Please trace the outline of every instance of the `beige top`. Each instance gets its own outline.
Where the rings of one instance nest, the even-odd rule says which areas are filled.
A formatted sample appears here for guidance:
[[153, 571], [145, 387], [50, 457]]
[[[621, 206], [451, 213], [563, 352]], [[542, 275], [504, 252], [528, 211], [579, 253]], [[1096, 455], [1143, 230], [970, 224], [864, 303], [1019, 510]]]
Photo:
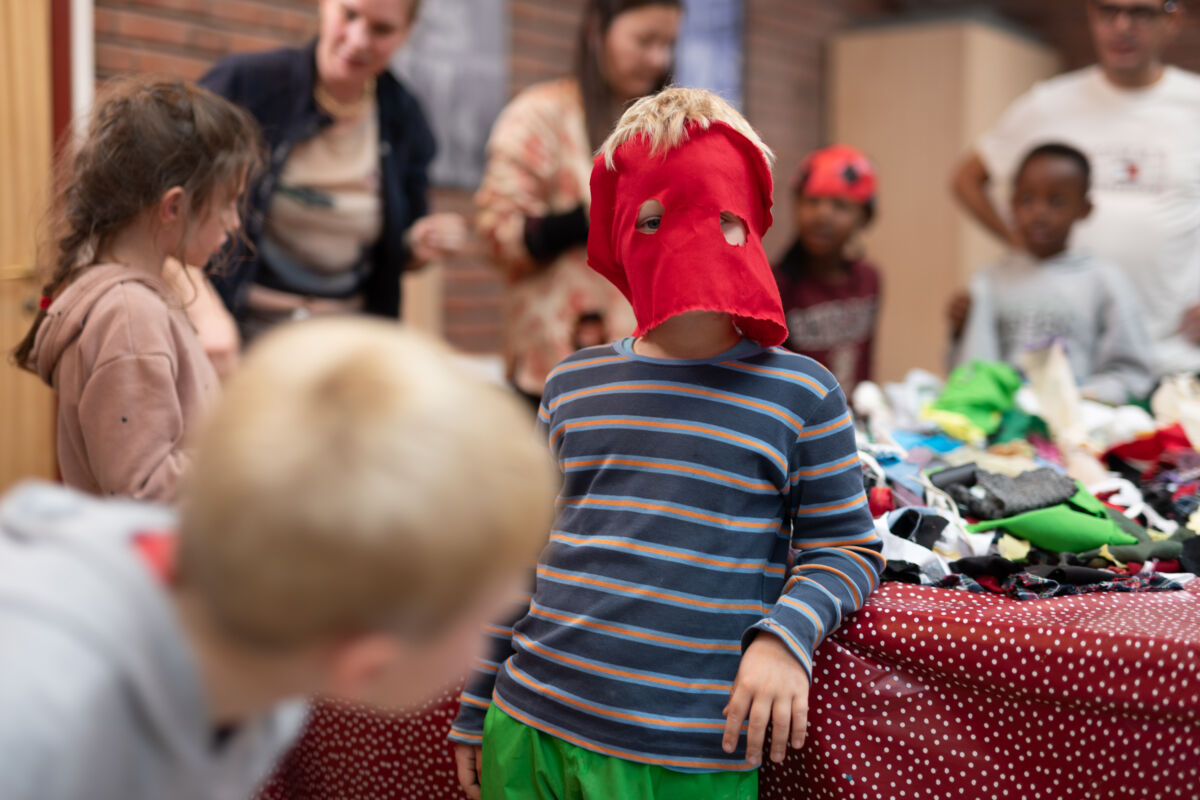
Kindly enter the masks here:
[[219, 380], [190, 322], [166, 283], [117, 263], [89, 267], [52, 302], [37, 335], [30, 361], [43, 380], [58, 393], [57, 453], [64, 484], [96, 494], [127, 496], [169, 503], [175, 499], [181, 475], [189, 462], [184, 447], [219, 391]]
[[294, 146], [284, 166], [266, 218], [266, 234], [300, 264], [324, 274], [343, 272], [359, 264], [364, 248], [373, 245], [381, 236], [383, 220], [381, 189], [378, 108], [374, 103], [359, 117], [336, 120], [317, 135]]

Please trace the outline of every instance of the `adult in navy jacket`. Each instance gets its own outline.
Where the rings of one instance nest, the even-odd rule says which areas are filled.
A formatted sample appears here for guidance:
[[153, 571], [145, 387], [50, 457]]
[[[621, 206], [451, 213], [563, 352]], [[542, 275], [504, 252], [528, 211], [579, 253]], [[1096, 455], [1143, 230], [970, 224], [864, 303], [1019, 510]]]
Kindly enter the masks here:
[[[213, 277], [213, 284], [244, 336], [253, 336], [275, 323], [314, 314], [360, 312], [396, 317], [401, 313], [401, 271], [455, 251], [465, 238], [466, 222], [457, 214], [428, 214], [428, 168], [436, 150], [434, 138], [416, 98], [387, 70], [392, 55], [408, 38], [420, 0], [320, 0], [320, 33], [304, 47], [232, 55], [217, 63], [199, 83], [248, 109], [260, 123], [267, 152], [266, 168], [249, 188], [244, 234], [252, 247], [240, 247], [225, 269]], [[189, 310], [211, 355], [223, 371], [235, 364], [239, 337], [217, 304], [202, 300]]]

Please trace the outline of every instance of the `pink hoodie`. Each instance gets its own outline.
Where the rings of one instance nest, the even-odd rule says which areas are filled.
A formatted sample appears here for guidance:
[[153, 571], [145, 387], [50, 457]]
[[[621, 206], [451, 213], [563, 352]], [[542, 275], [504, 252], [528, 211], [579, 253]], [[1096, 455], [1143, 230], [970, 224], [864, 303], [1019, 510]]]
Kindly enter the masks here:
[[128, 496], [166, 502], [174, 501], [180, 477], [188, 462], [183, 447], [219, 389], [219, 381], [187, 317], [164, 282], [116, 263], [89, 267], [53, 301], [38, 332], [29, 363], [58, 394], [57, 455], [65, 484], [96, 494]]

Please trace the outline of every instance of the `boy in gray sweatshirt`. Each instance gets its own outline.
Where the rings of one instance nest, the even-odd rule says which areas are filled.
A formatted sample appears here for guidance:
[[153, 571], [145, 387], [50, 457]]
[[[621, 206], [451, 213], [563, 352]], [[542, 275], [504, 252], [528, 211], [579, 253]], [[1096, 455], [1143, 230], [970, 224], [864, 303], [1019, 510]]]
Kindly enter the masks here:
[[1061, 338], [1083, 396], [1116, 406], [1146, 396], [1153, 386], [1151, 342], [1131, 288], [1119, 270], [1087, 252], [1068, 249], [1071, 227], [1090, 213], [1090, 166], [1086, 156], [1071, 146], [1053, 143], [1034, 148], [1020, 164], [1013, 188], [1012, 215], [1024, 246], [976, 275], [971, 284], [971, 308], [956, 359], [959, 364], [972, 359], [1001, 360], [1020, 367], [1022, 354]]
[[520, 406], [460, 370], [449, 352], [383, 321], [325, 319], [297, 325], [267, 336], [231, 380], [199, 443], [178, 511], [127, 501], [100, 500], [56, 486], [31, 483], [0, 501], [0, 797], [11, 800], [244, 800], [251, 796], [304, 720], [304, 696], [319, 694], [392, 709], [417, 705], [464, 673], [479, 646], [479, 632], [544, 542], [552, 507], [554, 473]]

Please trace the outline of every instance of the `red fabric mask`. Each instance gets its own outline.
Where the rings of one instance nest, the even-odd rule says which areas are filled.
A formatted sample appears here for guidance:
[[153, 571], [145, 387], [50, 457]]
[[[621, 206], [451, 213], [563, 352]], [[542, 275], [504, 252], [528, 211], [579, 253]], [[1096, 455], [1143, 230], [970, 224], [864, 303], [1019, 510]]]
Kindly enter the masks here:
[[[602, 155], [595, 159], [591, 180], [591, 223], [588, 241], [588, 264], [611, 282], [629, 299], [638, 322], [634, 336], [641, 336], [674, 315], [701, 310], [730, 313], [742, 334], [767, 347], [783, 343], [788, 334], [780, 297], [761, 239], [771, 224], [772, 177], [760, 148], [725, 124], [713, 122], [708, 130], [690, 124], [687, 139], [674, 149], [651, 156], [649, 142], [641, 135], [625, 142], [614, 153], [615, 171], [609, 170]], [[653, 234], [636, 230], [641, 204], [653, 199], [663, 204], [661, 223]], [[731, 212], [745, 223], [745, 245], [731, 245], [719, 225], [722, 212]]]

